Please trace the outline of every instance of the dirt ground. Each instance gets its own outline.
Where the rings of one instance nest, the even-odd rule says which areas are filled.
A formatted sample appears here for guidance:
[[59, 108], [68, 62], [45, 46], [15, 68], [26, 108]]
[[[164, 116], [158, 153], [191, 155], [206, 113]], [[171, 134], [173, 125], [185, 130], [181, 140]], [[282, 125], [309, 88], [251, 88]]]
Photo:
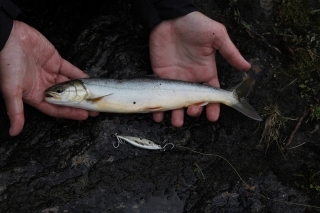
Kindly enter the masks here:
[[[257, 81], [248, 100], [263, 116], [265, 121], [256, 122], [228, 107], [222, 105], [220, 119], [214, 123], [208, 122], [204, 114], [197, 118], [187, 117], [183, 128], [173, 128], [170, 123], [170, 112], [166, 113], [163, 123], [155, 123], [150, 114], [135, 114], [129, 115], [102, 113], [97, 117], [82, 121], [52, 118], [25, 104], [26, 123], [23, 132], [17, 137], [8, 136], [9, 123], [4, 101], [0, 98], [0, 212], [207, 212], [288, 212], [292, 213], [320, 212], [320, 139], [319, 122], [303, 117], [306, 105], [298, 90], [275, 76], [279, 70], [286, 72], [288, 61], [280, 39], [273, 31], [273, 4], [268, 1], [227, 1], [195, 0], [201, 12], [225, 25], [233, 41], [244, 56], [252, 65], [252, 70], [247, 73]], [[93, 77], [118, 78], [144, 74], [152, 74], [148, 53], [148, 33], [143, 30], [138, 19], [131, 13], [129, 0], [104, 2], [96, 1], [41, 1], [27, 0], [15, 2], [25, 13], [19, 18], [39, 30], [54, 44], [62, 56]], [[161, 144], [165, 140], [175, 145], [174, 149], [163, 151], [148, 151], [124, 143], [115, 149], [115, 133], [147, 138]], [[218, 70], [222, 88], [229, 88], [240, 82], [245, 75], [231, 66], [217, 53]], [[274, 119], [283, 119], [285, 125], [278, 127], [279, 141], [266, 141], [272, 132], [263, 133], [270, 113], [266, 108], [281, 112], [283, 116]]]

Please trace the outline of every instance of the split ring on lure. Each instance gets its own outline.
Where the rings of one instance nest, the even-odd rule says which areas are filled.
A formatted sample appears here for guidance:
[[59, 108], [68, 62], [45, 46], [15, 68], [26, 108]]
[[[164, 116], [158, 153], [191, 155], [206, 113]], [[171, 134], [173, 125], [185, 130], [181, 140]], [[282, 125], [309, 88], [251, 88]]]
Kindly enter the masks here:
[[161, 146], [150, 140], [139, 137], [127, 136], [118, 135], [116, 132], [113, 136], [116, 137], [117, 141], [117, 144], [113, 143], [114, 148], [118, 148], [120, 144], [123, 144], [124, 142], [125, 141], [136, 147], [146, 149], [153, 150], [157, 150], [166, 151], [166, 150], [168, 146], [172, 146], [171, 149], [175, 148], [174, 147], [174, 144], [165, 142], [164, 145]]

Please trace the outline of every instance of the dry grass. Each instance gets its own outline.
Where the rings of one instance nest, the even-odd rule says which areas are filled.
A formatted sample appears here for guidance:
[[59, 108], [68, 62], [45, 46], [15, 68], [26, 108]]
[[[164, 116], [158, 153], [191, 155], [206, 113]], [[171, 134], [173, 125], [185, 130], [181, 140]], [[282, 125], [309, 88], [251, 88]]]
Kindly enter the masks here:
[[281, 133], [281, 131], [285, 129], [285, 125], [288, 120], [294, 120], [296, 119], [289, 118], [284, 116], [283, 112], [281, 112], [278, 105], [276, 104], [272, 104], [270, 103], [263, 108], [263, 116], [265, 119], [264, 129], [263, 132], [261, 136], [260, 143], [265, 142], [267, 146], [266, 152], [267, 151], [271, 143], [275, 142], [283, 155], [282, 151], [285, 145], [284, 140], [285, 142], [285, 139]]

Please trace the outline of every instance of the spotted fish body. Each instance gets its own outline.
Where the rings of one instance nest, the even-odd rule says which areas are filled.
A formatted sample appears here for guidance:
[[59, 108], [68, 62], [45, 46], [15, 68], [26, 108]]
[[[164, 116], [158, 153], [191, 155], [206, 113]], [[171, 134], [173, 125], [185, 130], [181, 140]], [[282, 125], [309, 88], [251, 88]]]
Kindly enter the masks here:
[[90, 78], [73, 80], [52, 86], [45, 91], [45, 100], [49, 103], [102, 112], [125, 113], [143, 113], [159, 111], [164, 111], [187, 107], [191, 105], [205, 105], [208, 103], [222, 103], [232, 107], [251, 118], [257, 120], [262, 120], [258, 113], [246, 102], [244, 98], [249, 91], [254, 81], [249, 78], [245, 80], [231, 91], [200, 84], [181, 81], [147, 77], [145, 78], [136, 78], [120, 80], [113, 79]]

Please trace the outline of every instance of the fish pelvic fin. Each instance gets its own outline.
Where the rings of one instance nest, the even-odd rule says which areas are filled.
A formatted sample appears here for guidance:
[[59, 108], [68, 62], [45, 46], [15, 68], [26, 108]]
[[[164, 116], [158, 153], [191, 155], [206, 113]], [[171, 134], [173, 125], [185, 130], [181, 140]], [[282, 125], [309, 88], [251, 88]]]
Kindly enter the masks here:
[[262, 118], [254, 108], [247, 102], [246, 98], [250, 93], [252, 89], [255, 82], [255, 80], [251, 78], [246, 78], [239, 84], [235, 87], [233, 87], [231, 91], [235, 97], [238, 101], [236, 104], [231, 105], [231, 107], [242, 113], [247, 116], [253, 119], [258, 121], [262, 121], [263, 120]]

